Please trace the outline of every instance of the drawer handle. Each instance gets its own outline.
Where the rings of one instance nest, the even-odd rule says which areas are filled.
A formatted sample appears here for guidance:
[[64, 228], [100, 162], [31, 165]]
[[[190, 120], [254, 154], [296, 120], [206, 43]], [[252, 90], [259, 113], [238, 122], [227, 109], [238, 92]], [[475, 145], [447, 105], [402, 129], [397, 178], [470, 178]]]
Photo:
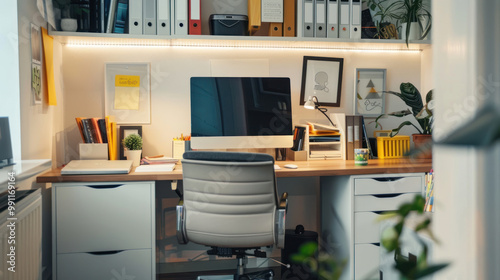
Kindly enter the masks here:
[[393, 194], [373, 194], [372, 196], [379, 198], [390, 198], [397, 197], [403, 195], [403, 193], [397, 193]]
[[97, 189], [106, 189], [117, 188], [121, 186], [123, 186], [123, 184], [116, 184], [112, 185], [88, 185], [86, 186], [92, 188]]
[[383, 178], [371, 178], [374, 180], [381, 182], [388, 182], [397, 181], [402, 179], [405, 177], [387, 177]]
[[88, 252], [88, 254], [97, 255], [112, 255], [120, 253], [124, 251], [125, 250], [116, 250], [112, 251], [106, 251], [92, 252]]

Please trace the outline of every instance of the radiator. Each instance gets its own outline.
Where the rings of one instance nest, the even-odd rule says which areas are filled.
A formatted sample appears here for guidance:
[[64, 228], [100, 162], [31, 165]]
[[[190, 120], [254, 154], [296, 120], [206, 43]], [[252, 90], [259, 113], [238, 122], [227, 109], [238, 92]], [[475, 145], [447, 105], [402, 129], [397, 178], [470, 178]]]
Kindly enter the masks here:
[[[0, 216], [0, 279], [11, 280], [42, 280], [42, 261], [41, 257], [42, 245], [42, 218], [41, 195], [40, 190], [31, 190], [25, 192], [23, 197], [20, 201], [16, 201], [14, 217], [18, 220], [7, 220], [11, 217], [8, 210], [1, 211]], [[11, 246], [15, 246], [15, 263], [8, 261], [12, 261], [12, 250]], [[15, 196], [20, 198], [24, 193], [18, 191]], [[15, 222], [15, 229], [13, 232], [11, 229], [12, 222]], [[15, 270], [15, 272], [10, 271], [9, 268]], [[15, 244], [11, 241], [15, 239]]]

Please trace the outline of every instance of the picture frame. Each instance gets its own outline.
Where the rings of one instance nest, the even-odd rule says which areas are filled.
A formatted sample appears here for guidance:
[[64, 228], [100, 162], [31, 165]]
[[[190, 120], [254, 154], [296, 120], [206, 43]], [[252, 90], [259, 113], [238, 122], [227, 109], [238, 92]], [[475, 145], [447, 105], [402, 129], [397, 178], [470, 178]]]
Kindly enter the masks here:
[[150, 105], [151, 100], [150, 93], [150, 63], [145, 63], [140, 62], [136, 63], [105, 63], [105, 114], [114, 116], [118, 125], [125, 124], [150, 124], [151, 120]]
[[316, 96], [321, 106], [340, 107], [341, 94], [343, 70], [343, 58], [325, 57], [304, 56], [303, 61], [302, 82], [300, 100], [300, 105], [304, 105], [310, 96]]
[[365, 117], [377, 117], [385, 113], [385, 101], [386, 79], [386, 69], [366, 68], [356, 68], [355, 79], [354, 110], [356, 114], [362, 115]]
[[120, 146], [119, 144], [120, 150], [119, 159], [122, 160], [126, 160], [126, 158], [124, 154], [125, 149], [123, 145], [123, 142], [124, 138], [131, 134], [139, 134], [142, 138], [142, 126], [120, 126], [120, 132], [119, 136], [120, 142]]

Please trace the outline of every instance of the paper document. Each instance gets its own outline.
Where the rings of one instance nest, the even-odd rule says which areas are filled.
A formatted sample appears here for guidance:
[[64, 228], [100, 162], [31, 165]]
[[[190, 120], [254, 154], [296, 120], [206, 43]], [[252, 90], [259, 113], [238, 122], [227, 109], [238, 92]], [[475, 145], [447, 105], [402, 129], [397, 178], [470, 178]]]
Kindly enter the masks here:
[[169, 172], [174, 170], [175, 168], [175, 164], [157, 164], [155, 165], [141, 165], [137, 167], [136, 167], [135, 171], [136, 173], [147, 172]]

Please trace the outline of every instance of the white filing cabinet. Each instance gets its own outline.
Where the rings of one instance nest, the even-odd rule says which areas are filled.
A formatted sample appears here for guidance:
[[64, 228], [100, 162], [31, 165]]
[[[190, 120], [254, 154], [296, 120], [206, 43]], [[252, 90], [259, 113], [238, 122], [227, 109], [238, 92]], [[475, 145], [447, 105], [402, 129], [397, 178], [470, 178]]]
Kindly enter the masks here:
[[154, 279], [156, 273], [155, 269], [154, 190], [154, 182], [107, 182], [103, 183], [54, 183], [52, 191], [53, 250], [53, 279], [61, 280], [96, 279]]
[[395, 210], [403, 203], [412, 201], [416, 194], [423, 194], [425, 173], [405, 173], [403, 174], [381, 174], [332, 177], [322, 178], [321, 183], [322, 215], [321, 219], [322, 227], [322, 237], [326, 246], [340, 260], [347, 260], [347, 264], [341, 279], [379, 279], [380, 259], [380, 223], [378, 219], [384, 211]]

